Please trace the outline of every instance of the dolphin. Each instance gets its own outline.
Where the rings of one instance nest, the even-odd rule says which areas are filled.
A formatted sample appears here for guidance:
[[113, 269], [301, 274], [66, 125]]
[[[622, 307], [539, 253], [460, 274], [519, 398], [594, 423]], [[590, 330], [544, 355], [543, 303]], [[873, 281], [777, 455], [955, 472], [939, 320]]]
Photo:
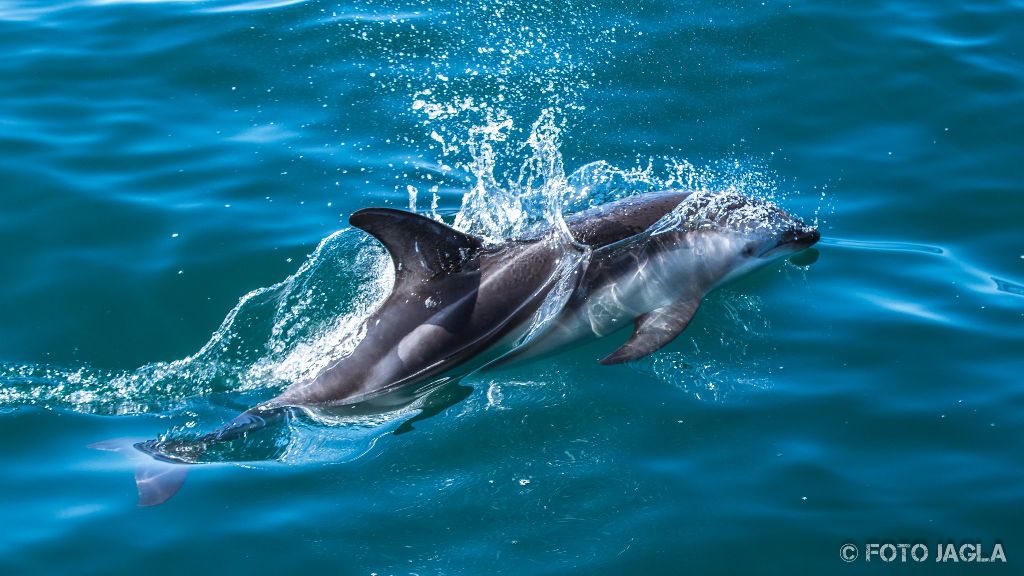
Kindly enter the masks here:
[[674, 340], [692, 320], [704, 295], [716, 287], [779, 258], [798, 252], [818, 242], [820, 232], [770, 202], [732, 192], [716, 193], [673, 190], [632, 196], [567, 216], [561, 222], [526, 237], [494, 244], [415, 213], [386, 208], [365, 208], [350, 215], [349, 223], [378, 239], [390, 255], [395, 272], [393, 291], [363, 323], [364, 336], [352, 351], [309, 380], [293, 384], [276, 397], [246, 411], [221, 428], [195, 439], [158, 439], [131, 444], [99, 443], [94, 448], [132, 452], [140, 464], [136, 474], [140, 505], [159, 504], [172, 496], [185, 480], [184, 464], [197, 464], [210, 447], [229, 442], [288, 417], [296, 409], [383, 411], [406, 405], [453, 378], [484, 366], [530, 358], [574, 343], [609, 335], [631, 324], [634, 330], [624, 344], [599, 362], [614, 365], [644, 357]]

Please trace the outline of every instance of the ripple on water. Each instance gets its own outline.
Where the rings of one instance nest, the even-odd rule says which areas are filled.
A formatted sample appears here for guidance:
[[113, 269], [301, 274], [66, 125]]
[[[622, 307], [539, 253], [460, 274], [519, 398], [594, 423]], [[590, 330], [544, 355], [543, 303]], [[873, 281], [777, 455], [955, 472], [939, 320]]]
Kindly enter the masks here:
[[990, 278], [995, 284], [997, 290], [1003, 292], [1020, 296], [1024, 296], [1024, 285], [995, 277]]

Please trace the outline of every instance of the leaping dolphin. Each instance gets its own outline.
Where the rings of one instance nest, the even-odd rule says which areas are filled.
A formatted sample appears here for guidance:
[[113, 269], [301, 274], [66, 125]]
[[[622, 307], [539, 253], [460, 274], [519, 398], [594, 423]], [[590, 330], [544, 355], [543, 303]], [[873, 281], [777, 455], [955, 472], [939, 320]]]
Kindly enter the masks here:
[[[705, 294], [719, 285], [771, 261], [809, 247], [820, 239], [818, 231], [769, 202], [732, 193], [670, 191], [629, 197], [568, 216], [563, 223], [533, 236], [493, 245], [424, 216], [387, 208], [367, 208], [351, 214], [350, 224], [374, 236], [388, 250], [396, 272], [392, 292], [364, 323], [365, 335], [352, 352], [307, 381], [295, 383], [278, 396], [245, 412], [218, 430], [193, 440], [152, 440], [135, 444], [132, 448], [167, 464], [162, 467], [141, 466], [136, 475], [141, 505], [159, 504], [174, 494], [184, 480], [184, 464], [197, 464], [210, 446], [234, 440], [287, 416], [292, 408], [375, 406], [378, 410], [410, 402], [454, 373], [465, 373], [495, 360], [503, 362], [543, 353], [582, 339], [606, 336], [632, 323], [634, 332], [622, 346], [600, 361], [606, 365], [644, 357], [673, 341], [689, 324]], [[557, 289], [567, 295], [541, 323], [539, 310]], [[116, 449], [103, 443], [98, 448]]]

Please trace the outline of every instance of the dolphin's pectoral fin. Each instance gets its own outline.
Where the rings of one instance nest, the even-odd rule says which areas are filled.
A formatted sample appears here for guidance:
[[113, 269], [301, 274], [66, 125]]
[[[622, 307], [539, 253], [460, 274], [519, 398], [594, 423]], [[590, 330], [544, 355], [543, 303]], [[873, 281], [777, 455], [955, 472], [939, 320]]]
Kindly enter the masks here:
[[663, 347], [677, 337], [687, 326], [699, 307], [700, 297], [689, 300], [681, 300], [669, 305], [654, 310], [636, 319], [634, 332], [627, 342], [617, 350], [600, 361], [604, 365], [616, 364], [641, 358]]
[[350, 224], [371, 234], [385, 246], [393, 261], [398, 282], [408, 278], [420, 279], [433, 277], [443, 273], [460, 272], [463, 267], [463, 263], [483, 247], [482, 239], [464, 233], [429, 218], [409, 212], [384, 208], [368, 208], [353, 213], [349, 219]]

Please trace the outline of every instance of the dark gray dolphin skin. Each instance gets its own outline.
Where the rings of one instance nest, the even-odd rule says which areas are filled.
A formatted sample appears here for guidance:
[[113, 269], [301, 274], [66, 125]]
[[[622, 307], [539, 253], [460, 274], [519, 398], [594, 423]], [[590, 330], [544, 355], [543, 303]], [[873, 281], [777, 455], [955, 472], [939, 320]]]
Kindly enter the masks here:
[[[632, 323], [634, 332], [620, 348], [600, 361], [607, 365], [638, 359], [668, 344], [687, 327], [704, 295], [715, 287], [761, 265], [811, 246], [819, 239], [819, 232], [768, 202], [730, 193], [668, 191], [630, 197], [565, 217], [565, 227], [554, 227], [533, 237], [492, 245], [421, 215], [387, 208], [368, 208], [351, 214], [350, 223], [375, 237], [389, 251], [395, 270], [394, 290], [365, 322], [365, 335], [353, 351], [310, 380], [291, 385], [281, 395], [247, 411], [217, 431], [193, 440], [152, 440], [134, 444], [134, 450], [150, 455], [136, 473], [141, 505], [159, 504], [175, 493], [184, 479], [184, 464], [196, 464], [211, 445], [231, 441], [288, 416], [292, 408], [356, 407], [383, 410], [408, 403], [446, 380], [454, 371], [467, 372], [498, 358], [503, 362], [536, 355], [582, 339], [604, 336]], [[547, 296], [566, 281], [571, 292], [563, 304], [522, 347], [513, 346], [534, 323]], [[121, 450], [125, 447], [103, 444], [97, 448]]]

